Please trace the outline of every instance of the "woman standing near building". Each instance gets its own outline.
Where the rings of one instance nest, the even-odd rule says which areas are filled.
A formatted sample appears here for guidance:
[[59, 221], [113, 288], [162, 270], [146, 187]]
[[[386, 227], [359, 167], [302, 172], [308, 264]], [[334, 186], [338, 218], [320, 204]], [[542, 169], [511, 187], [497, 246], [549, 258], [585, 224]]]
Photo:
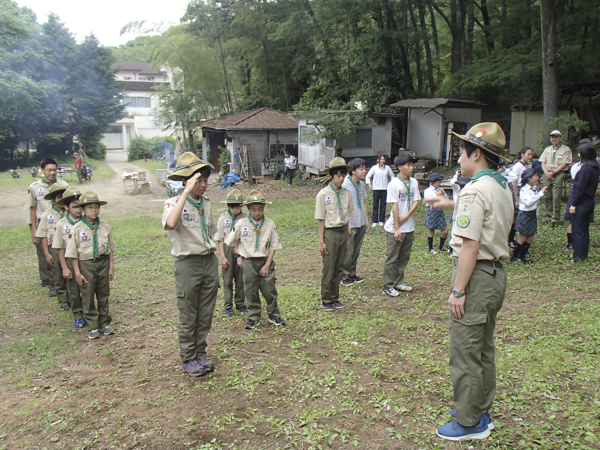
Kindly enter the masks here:
[[370, 190], [373, 194], [373, 202], [372, 227], [383, 226], [385, 219], [388, 183], [395, 177], [390, 167], [386, 165], [386, 159], [385, 155], [381, 155], [378, 160], [378, 164], [371, 167], [365, 179], [366, 184], [370, 186]]
[[286, 175], [285, 174], [289, 174], [289, 181], [288, 185], [291, 186], [294, 177], [294, 173], [296, 169], [296, 158], [288, 153], [284, 153], [284, 164], [285, 168], [284, 171], [284, 176]]

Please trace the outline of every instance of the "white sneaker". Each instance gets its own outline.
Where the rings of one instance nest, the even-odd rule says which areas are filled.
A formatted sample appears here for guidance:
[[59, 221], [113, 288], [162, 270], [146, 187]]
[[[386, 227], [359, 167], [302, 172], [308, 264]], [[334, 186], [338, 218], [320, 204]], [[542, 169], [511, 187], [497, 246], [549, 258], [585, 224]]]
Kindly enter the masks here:
[[372, 228], [374, 228], [378, 226], [378, 223], [373, 223], [372, 226]]
[[414, 289], [411, 286], [401, 283], [396, 285], [395, 284], [394, 288], [399, 291], [406, 292], [410, 292]]
[[382, 291], [387, 295], [393, 297], [395, 297], [399, 296], [400, 293], [395, 289], [393, 288], [387, 288]]
[[383, 222], [379, 222], [379, 226], [382, 227], [384, 226], [384, 223]]
[[439, 252], [434, 249], [432, 249], [428, 251], [430, 252], [429, 253], [433, 255], [439, 254], [437, 253]]

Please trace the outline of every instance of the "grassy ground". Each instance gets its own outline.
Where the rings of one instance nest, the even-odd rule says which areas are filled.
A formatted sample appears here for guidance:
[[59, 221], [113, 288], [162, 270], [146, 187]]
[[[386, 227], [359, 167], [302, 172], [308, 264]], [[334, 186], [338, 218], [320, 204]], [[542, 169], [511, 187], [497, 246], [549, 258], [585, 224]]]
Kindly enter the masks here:
[[163, 162], [150, 159], [147, 162], [142, 159], [139, 160], [137, 160], [131, 161], [131, 163], [140, 167], [141, 167], [154, 174], [156, 169], [166, 169], [165, 163]]
[[[0, 186], [27, 186], [32, 183], [33, 179], [30, 173], [32, 167], [28, 167], [17, 170], [20, 177], [19, 179], [13, 179], [11, 175], [8, 171], [0, 172]], [[84, 163], [85, 165], [93, 168], [93, 178], [97, 180], [102, 180], [107, 179], [114, 175], [114, 172], [108, 166], [104, 160], [86, 159]], [[74, 160], [71, 156], [70, 158], [54, 158], [60, 166], [74, 167]], [[70, 174], [65, 176], [65, 181], [70, 183], [77, 182], [77, 178], [75, 174], [72, 175], [72, 180]]]
[[[280, 308], [288, 325], [278, 329], [264, 322], [254, 332], [243, 331], [244, 316], [224, 317], [220, 295], [207, 350], [218, 367], [213, 374], [198, 380], [182, 375], [177, 348], [176, 315], [170, 246], [158, 220], [143, 215], [121, 220], [108, 216], [117, 243], [116, 279], [112, 286], [111, 309], [117, 334], [90, 343], [84, 331], [72, 329], [72, 316], [59, 312], [55, 300], [48, 299], [35, 276], [34, 254], [25, 227], [3, 229], [0, 244], [0, 317], [2, 328], [0, 371], [0, 448], [165, 448], [198, 449], [358, 448], [381, 449], [448, 448], [505, 449], [598, 448], [600, 440], [599, 346], [600, 342], [599, 229], [593, 225], [591, 258], [585, 263], [569, 265], [563, 229], [541, 228], [532, 247], [533, 266], [508, 266], [510, 286], [497, 326], [498, 393], [491, 413], [497, 428], [489, 439], [469, 444], [450, 444], [435, 438], [434, 429], [450, 419], [447, 411], [453, 407], [447, 360], [450, 260], [445, 254], [427, 255], [423, 207], [417, 211], [417, 235], [406, 279], [415, 289], [394, 299], [383, 296], [380, 288], [385, 239], [383, 230], [376, 228], [366, 236], [359, 263], [359, 275], [367, 277], [364, 283], [341, 290], [346, 309], [332, 313], [321, 312], [319, 300], [320, 261], [313, 199], [276, 200], [266, 214], [276, 222], [284, 248], [276, 254]], [[216, 216], [225, 209], [215, 201]]]

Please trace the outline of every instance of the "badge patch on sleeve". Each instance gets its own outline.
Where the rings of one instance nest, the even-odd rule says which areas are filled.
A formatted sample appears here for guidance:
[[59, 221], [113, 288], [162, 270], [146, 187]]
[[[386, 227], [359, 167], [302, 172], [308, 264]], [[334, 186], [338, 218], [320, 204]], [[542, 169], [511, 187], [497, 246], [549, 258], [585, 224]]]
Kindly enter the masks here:
[[467, 228], [470, 224], [470, 220], [468, 216], [464, 215], [461, 215], [456, 221], [457, 225], [461, 228]]

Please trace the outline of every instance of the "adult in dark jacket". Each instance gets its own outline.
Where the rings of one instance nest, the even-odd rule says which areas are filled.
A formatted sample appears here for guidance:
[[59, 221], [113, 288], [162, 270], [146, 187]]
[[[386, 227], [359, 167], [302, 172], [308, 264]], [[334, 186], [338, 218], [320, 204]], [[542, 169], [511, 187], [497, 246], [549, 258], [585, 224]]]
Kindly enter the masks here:
[[600, 169], [597, 160], [596, 147], [591, 143], [585, 143], [578, 148], [581, 162], [581, 167], [574, 180], [572, 189], [570, 195], [570, 202], [569, 212], [571, 215], [573, 248], [574, 250], [572, 262], [587, 259], [589, 250], [589, 226], [593, 219], [595, 201], [594, 197], [597, 190], [600, 176]]

